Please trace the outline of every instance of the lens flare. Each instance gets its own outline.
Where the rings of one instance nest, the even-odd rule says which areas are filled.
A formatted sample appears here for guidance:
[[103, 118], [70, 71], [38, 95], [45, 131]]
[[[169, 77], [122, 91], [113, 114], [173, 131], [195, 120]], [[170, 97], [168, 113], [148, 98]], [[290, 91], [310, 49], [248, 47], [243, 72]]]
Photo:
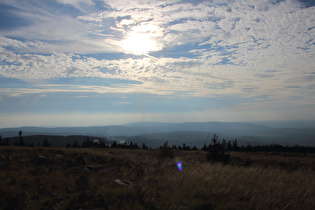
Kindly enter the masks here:
[[178, 169], [181, 171], [182, 171], [182, 162], [180, 161], [178, 161], [177, 164]]

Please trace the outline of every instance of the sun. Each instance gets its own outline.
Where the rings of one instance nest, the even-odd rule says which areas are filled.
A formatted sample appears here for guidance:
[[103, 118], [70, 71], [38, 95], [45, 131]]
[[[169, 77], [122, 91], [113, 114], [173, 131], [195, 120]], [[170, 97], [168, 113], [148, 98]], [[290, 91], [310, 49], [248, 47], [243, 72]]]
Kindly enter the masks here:
[[138, 55], [148, 55], [149, 52], [156, 51], [160, 50], [161, 48], [157, 42], [156, 43], [156, 38], [154, 34], [146, 27], [137, 27], [127, 34], [126, 39], [121, 42], [121, 45], [126, 53], [128, 53]]

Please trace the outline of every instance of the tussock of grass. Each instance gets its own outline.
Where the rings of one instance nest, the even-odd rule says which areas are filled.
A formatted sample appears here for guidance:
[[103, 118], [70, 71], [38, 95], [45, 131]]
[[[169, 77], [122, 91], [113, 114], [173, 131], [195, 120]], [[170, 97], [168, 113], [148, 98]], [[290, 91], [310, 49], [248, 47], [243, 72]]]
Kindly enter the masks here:
[[[9, 167], [0, 168], [0, 191], [1, 195], [0, 202], [1, 209], [88, 209], [244, 209], [315, 209], [315, 182], [314, 178], [315, 172], [313, 165], [315, 157], [311, 154], [306, 157], [298, 157], [294, 155], [259, 153], [231, 153], [231, 164], [211, 163], [206, 160], [206, 153], [201, 151], [175, 151], [174, 158], [160, 158], [160, 150], [134, 150], [112, 149], [81, 149], [49, 148], [42, 149], [34, 148], [0, 147], [0, 157], [7, 162]], [[176, 160], [180, 159], [183, 163], [183, 170], [179, 171], [176, 166]], [[128, 181], [129, 185], [119, 185], [113, 181], [117, 179]], [[248, 158], [253, 164], [248, 167], [243, 167]], [[87, 182], [80, 185], [80, 177]], [[46, 164], [39, 164], [41, 160]], [[294, 165], [293, 169], [290, 164]]]

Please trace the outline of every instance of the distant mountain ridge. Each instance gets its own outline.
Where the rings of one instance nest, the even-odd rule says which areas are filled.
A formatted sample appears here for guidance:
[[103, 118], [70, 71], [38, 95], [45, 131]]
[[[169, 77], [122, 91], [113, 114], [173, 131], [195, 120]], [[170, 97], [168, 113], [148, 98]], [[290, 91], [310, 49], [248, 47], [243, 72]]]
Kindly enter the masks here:
[[4, 128], [0, 129], [0, 133], [3, 138], [17, 136], [19, 130], [23, 130], [23, 136], [40, 135], [58, 135], [63, 136], [76, 135], [95, 136], [119, 139], [131, 139], [135, 141], [141, 139], [149, 144], [155, 142], [161, 145], [161, 141], [167, 140], [170, 142], [182, 143], [186, 142], [195, 143], [200, 142], [197, 144], [205, 143], [209, 143], [212, 135], [216, 133], [221, 141], [222, 137], [227, 140], [239, 139], [240, 144], [245, 144], [248, 142], [252, 144], [264, 144], [277, 143], [285, 145], [294, 145], [294, 144], [315, 146], [315, 128], [281, 128], [269, 127], [266, 125], [260, 125], [255, 123], [239, 122], [196, 122], [174, 123], [144, 122], [137, 122], [123, 125], [101, 126], [79, 127], [58, 127], [54, 128], [36, 127], [30, 127]]

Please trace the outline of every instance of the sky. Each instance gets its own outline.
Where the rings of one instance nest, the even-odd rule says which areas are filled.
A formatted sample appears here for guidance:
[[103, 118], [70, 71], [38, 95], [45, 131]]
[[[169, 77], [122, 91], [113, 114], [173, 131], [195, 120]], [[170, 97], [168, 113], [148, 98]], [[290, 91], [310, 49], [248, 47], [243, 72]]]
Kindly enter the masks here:
[[174, 122], [229, 121], [302, 120], [315, 120], [315, 1], [277, 0], [99, 0], [0, 0], [0, 127], [35, 126], [83, 126], [110, 125], [141, 121]]

